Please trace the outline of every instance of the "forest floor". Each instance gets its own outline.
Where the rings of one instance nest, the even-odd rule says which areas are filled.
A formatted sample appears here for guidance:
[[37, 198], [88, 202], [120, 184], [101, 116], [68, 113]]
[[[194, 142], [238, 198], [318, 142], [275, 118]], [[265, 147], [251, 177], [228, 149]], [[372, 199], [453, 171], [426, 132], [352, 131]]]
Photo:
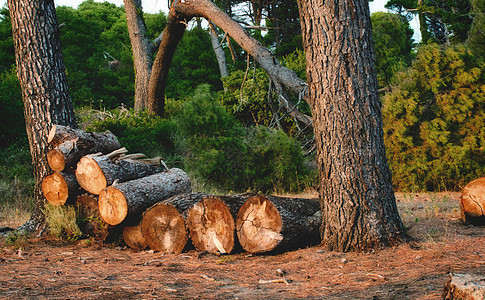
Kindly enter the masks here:
[[0, 299], [7, 299], [301, 299], [440, 299], [443, 288], [449, 278], [449, 273], [485, 274], [485, 227], [464, 226], [459, 219], [459, 193], [435, 193], [431, 194], [396, 194], [401, 216], [413, 241], [398, 246], [366, 253], [346, 253], [328, 252], [317, 246], [275, 255], [250, 255], [246, 253], [219, 256], [190, 251], [179, 255], [163, 254], [151, 251], [134, 251], [124, 247], [104, 246], [81, 241], [74, 243], [63, 242], [48, 236], [23, 240], [19, 239], [13, 244], [6, 243], [5, 238], [0, 239]]

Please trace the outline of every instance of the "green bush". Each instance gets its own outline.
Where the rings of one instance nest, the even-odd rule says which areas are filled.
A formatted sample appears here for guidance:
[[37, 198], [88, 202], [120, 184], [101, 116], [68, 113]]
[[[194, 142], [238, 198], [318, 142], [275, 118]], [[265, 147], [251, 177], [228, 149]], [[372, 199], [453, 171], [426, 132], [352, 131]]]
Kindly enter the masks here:
[[484, 65], [462, 46], [441, 48], [437, 45], [428, 45], [421, 48], [413, 65], [407, 72], [400, 74], [398, 79], [399, 85], [394, 87], [392, 92], [385, 95], [383, 99], [383, 113], [386, 148], [392, 171], [394, 186], [400, 190], [457, 190], [473, 179], [485, 175], [485, 78]]

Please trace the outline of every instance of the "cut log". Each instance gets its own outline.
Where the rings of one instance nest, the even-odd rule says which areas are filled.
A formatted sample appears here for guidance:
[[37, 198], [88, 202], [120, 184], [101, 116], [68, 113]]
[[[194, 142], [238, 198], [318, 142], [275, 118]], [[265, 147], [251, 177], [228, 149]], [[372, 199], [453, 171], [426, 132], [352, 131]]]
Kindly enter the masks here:
[[174, 253], [178, 254], [182, 252], [188, 241], [187, 231], [184, 219], [177, 209], [172, 205], [164, 203], [157, 203], [144, 213], [141, 225], [142, 234], [150, 248], [150, 249], [169, 253]]
[[465, 274], [450, 274], [450, 278], [449, 282], [445, 285], [443, 293], [442, 298], [446, 300], [481, 300], [485, 299], [485, 276], [480, 276]]
[[236, 228], [239, 241], [242, 247], [247, 251], [253, 253], [260, 253], [272, 251], [276, 252], [309, 246], [320, 242], [320, 235], [319, 228], [322, 222], [320, 207], [318, 199], [308, 199], [286, 198], [260, 195], [256, 195], [251, 197], [244, 203], [240, 209], [236, 219]]
[[110, 155], [97, 155], [93, 154], [82, 157], [78, 164], [75, 173], [79, 183], [85, 190], [93, 194], [99, 195], [99, 193], [110, 185], [116, 180], [120, 183], [148, 176], [154, 174], [162, 172], [165, 168], [160, 165], [160, 159], [157, 165], [129, 159], [123, 159], [113, 160]]
[[98, 205], [98, 196], [86, 193], [78, 196], [75, 203], [75, 207], [80, 230], [86, 235], [91, 237], [98, 241], [109, 242], [117, 239], [120, 234], [120, 228], [116, 228], [104, 222], [99, 212]]
[[74, 200], [77, 195], [79, 194], [80, 188], [75, 176], [73, 173], [66, 173], [54, 172], [54, 173], [45, 177], [42, 181], [41, 185], [43, 193], [45, 197], [49, 203], [55, 206], [60, 206], [65, 204], [70, 199]]
[[61, 171], [75, 166], [82, 156], [92, 153], [96, 153], [99, 152], [104, 154], [109, 153], [121, 147], [119, 142], [116, 137], [109, 131], [102, 133], [89, 133], [81, 130], [59, 125], [54, 125], [49, 133], [48, 140], [55, 148], [49, 151], [47, 155], [48, 165], [55, 171]]
[[185, 172], [176, 168], [167, 170], [168, 171], [129, 181], [110, 186], [101, 192], [99, 196], [99, 207], [100, 213], [104, 221], [111, 225], [116, 225], [120, 223], [128, 217], [137, 217], [146, 209], [156, 203], [178, 194], [186, 193], [191, 191], [190, 180]]
[[133, 249], [137, 250], [141, 250], [145, 249], [149, 246], [148, 245], [144, 236], [142, 233], [142, 230], [141, 223], [137, 224], [132, 225], [134, 226], [125, 226], [123, 230], [123, 239], [128, 246]]
[[462, 193], [460, 200], [460, 204], [461, 216], [464, 222], [469, 223], [475, 225], [485, 225], [485, 176], [472, 181], [463, 188]]

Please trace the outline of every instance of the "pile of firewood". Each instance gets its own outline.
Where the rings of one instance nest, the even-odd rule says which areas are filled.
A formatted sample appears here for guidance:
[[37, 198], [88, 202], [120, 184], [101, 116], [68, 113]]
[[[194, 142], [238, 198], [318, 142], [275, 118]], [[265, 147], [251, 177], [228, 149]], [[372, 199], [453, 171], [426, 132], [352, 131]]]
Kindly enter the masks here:
[[126, 244], [135, 249], [151, 248], [158, 251], [179, 253], [186, 248], [189, 240], [197, 250], [212, 253], [230, 253], [240, 247], [249, 252], [258, 253], [291, 249], [318, 243], [320, 239], [319, 228], [321, 221], [320, 207], [317, 199], [299, 199], [250, 194], [227, 196], [219, 196], [200, 193], [191, 193], [190, 179], [184, 171], [175, 168], [169, 169], [160, 158], [147, 159], [141, 154], [128, 154], [112, 133], [90, 133], [57, 125], [49, 132], [48, 141], [54, 148], [48, 152], [48, 163], [54, 172], [43, 179], [42, 188], [46, 199], [53, 205], [74, 205], [80, 217], [81, 231], [99, 240], [104, 241], [122, 231], [123, 238]]

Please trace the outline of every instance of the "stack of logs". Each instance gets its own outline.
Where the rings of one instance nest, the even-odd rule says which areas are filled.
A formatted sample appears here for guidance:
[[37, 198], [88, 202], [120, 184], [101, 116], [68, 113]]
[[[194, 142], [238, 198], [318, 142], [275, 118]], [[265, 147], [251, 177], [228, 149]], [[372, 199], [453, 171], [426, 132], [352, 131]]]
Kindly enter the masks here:
[[54, 148], [48, 152], [48, 163], [54, 172], [43, 179], [42, 188], [46, 199], [53, 205], [75, 205], [80, 221], [82, 231], [98, 240], [105, 241], [122, 230], [125, 244], [135, 249], [151, 249], [166, 252], [180, 253], [186, 248], [190, 237], [191, 243], [197, 250], [212, 253], [230, 253], [241, 247], [248, 252], [257, 253], [288, 250], [318, 243], [320, 239], [319, 228], [322, 220], [318, 199], [300, 199], [250, 194], [219, 196], [200, 193], [191, 193], [190, 180], [185, 172], [177, 168], [168, 169], [160, 158], [146, 159], [140, 154], [128, 154], [112, 133], [90, 133], [55, 124], [49, 133], [48, 141]]

